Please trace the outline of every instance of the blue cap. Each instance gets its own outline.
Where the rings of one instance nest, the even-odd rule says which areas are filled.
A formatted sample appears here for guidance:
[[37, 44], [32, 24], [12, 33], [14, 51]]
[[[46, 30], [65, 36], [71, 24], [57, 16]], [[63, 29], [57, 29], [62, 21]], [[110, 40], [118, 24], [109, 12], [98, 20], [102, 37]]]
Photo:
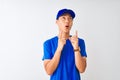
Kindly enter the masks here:
[[58, 11], [56, 18], [57, 21], [59, 17], [66, 13], [70, 14], [73, 19], [75, 18], [75, 12], [73, 10], [69, 9], [62, 9]]

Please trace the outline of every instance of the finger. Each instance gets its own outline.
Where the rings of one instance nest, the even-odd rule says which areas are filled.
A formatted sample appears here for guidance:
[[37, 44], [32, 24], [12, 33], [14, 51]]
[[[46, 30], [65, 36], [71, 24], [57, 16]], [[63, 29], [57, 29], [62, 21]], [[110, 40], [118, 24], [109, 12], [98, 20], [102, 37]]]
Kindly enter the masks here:
[[59, 37], [61, 40], [62, 36], [62, 31], [60, 31], [59, 33]]
[[78, 35], [78, 33], [76, 29], [75, 34], [77, 37]]
[[78, 37], [78, 31], [76, 29], [75, 36]]
[[66, 32], [61, 31], [61, 38], [65, 38], [66, 40], [65, 33]]

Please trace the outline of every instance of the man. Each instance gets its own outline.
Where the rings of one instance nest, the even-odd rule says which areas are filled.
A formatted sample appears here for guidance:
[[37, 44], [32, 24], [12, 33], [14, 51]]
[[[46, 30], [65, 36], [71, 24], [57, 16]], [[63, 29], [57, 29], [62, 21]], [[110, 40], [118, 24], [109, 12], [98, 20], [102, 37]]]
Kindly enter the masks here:
[[74, 36], [70, 35], [70, 31], [72, 27], [73, 23], [73, 19], [75, 18], [75, 12], [73, 10], [69, 9], [62, 9], [58, 11], [56, 18], [56, 24], [58, 25], [59, 33], [58, 35], [52, 38], [45, 41], [43, 46], [44, 48], [44, 54], [43, 58], [44, 62], [44, 67], [47, 74], [50, 75], [50, 80], [80, 80], [80, 73], [83, 73], [85, 71], [87, 63], [86, 62], [86, 58], [87, 56], [85, 48], [85, 44], [83, 39], [78, 38], [78, 34], [77, 30]]

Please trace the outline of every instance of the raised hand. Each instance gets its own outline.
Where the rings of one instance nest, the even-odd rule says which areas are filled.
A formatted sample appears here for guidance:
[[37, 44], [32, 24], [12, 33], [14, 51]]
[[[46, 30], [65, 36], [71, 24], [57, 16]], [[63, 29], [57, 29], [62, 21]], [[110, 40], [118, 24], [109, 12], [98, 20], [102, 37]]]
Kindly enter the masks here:
[[60, 50], [64, 49], [63, 48], [66, 43], [66, 39], [64, 35], [64, 32], [61, 31], [59, 34], [58, 45], [58, 49]]
[[74, 49], [78, 49], [79, 48], [78, 43], [78, 32], [77, 31], [74, 33], [76, 34], [69, 38], [69, 39], [71, 42]]

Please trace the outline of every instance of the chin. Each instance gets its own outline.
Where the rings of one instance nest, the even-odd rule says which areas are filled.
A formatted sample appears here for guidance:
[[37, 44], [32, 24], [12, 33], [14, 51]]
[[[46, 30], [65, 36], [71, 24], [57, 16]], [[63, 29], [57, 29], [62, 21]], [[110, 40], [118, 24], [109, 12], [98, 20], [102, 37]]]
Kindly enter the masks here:
[[71, 32], [68, 30], [63, 31], [66, 33], [67, 33]]

